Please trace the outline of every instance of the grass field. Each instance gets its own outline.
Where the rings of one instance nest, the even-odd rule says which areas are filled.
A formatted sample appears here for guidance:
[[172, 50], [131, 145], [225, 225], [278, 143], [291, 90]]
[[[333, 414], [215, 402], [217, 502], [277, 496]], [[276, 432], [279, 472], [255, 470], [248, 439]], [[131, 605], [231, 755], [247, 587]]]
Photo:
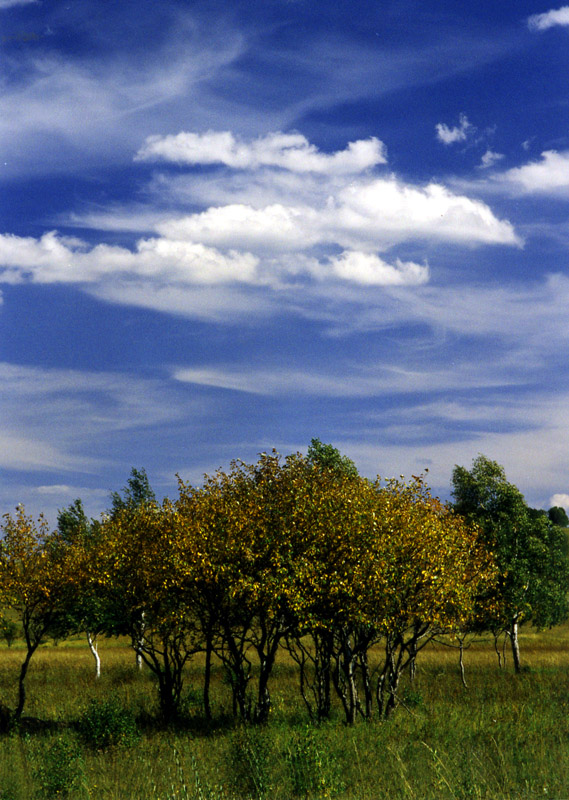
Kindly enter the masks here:
[[[188, 670], [187, 723], [175, 730], [162, 730], [156, 723], [156, 690], [148, 672], [137, 673], [132, 650], [119, 641], [102, 642], [102, 678], [94, 681], [92, 658], [83, 639], [40, 648], [31, 665], [24, 730], [0, 738], [0, 800], [62, 797], [124, 800], [145, 798], [206, 800], [316, 798], [445, 800], [542, 798], [569, 799], [569, 625], [546, 632], [522, 631], [521, 644], [525, 672], [515, 677], [510, 662], [501, 671], [490, 641], [472, 646], [465, 655], [467, 691], [460, 682], [457, 651], [436, 644], [420, 655], [414, 684], [406, 679], [402, 692], [406, 707], [400, 707], [388, 722], [361, 722], [347, 729], [339, 709], [336, 717], [322, 726], [310, 726], [297, 690], [295, 670], [284, 655], [276, 666], [272, 686], [273, 708], [269, 725], [259, 729], [239, 727], [228, 715], [230, 696], [220, 670], [216, 671], [213, 696], [215, 722], [207, 726], [200, 709], [199, 663]], [[88, 744], [76, 725], [93, 701], [103, 701], [113, 698], [135, 716], [139, 735], [118, 746], [97, 749]], [[22, 652], [15, 643], [10, 649], [0, 645], [0, 698], [11, 702]]]

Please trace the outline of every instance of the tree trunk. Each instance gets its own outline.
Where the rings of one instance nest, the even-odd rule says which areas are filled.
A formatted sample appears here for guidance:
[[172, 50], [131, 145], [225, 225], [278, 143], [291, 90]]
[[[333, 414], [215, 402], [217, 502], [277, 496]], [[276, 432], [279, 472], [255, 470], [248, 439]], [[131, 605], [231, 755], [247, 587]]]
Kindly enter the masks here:
[[144, 636], [146, 628], [145, 619], [145, 612], [142, 610], [134, 645], [136, 656], [136, 665], [138, 670], [142, 671], [143, 660], [141, 652], [144, 644]]
[[28, 647], [25, 659], [21, 666], [19, 678], [18, 691], [18, 701], [16, 709], [14, 713], [14, 719], [19, 722], [24, 708], [26, 698], [25, 681], [29, 665], [34, 652], [37, 646], [28, 646]]
[[97, 639], [97, 635], [93, 636], [89, 631], [86, 632], [89, 648], [95, 661], [95, 675], [96, 679], [99, 679], [101, 674], [101, 661], [98, 652]]
[[518, 635], [518, 622], [516, 616], [513, 621], [509, 632], [511, 641], [512, 654], [515, 672], [518, 673], [521, 671], [519, 644]]
[[211, 636], [208, 635], [206, 643], [206, 653], [204, 679], [203, 700], [204, 714], [208, 721], [212, 719], [210, 700], [211, 665], [212, 649], [212, 645]]
[[468, 687], [465, 679], [464, 656], [464, 638], [459, 637], [459, 664], [461, 679], [464, 688], [467, 689]]

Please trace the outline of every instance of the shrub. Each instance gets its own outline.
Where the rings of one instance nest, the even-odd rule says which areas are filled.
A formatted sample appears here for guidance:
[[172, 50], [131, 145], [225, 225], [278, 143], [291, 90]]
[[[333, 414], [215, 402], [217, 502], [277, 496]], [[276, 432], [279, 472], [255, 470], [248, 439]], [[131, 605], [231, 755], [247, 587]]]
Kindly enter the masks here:
[[321, 798], [325, 800], [342, 794], [345, 787], [343, 782], [339, 780], [336, 769], [325, 747], [321, 747], [317, 740], [317, 730], [307, 727], [295, 736], [286, 754], [286, 760], [290, 779], [292, 796], [300, 798]]
[[113, 747], [127, 747], [136, 743], [140, 737], [135, 719], [131, 711], [114, 699], [109, 699], [101, 701], [92, 700], [90, 704], [79, 720], [78, 729], [82, 739], [89, 746], [98, 750], [103, 750]]
[[32, 774], [38, 785], [37, 796], [47, 800], [53, 800], [57, 798], [66, 798], [81, 782], [83, 775], [83, 762], [76, 742], [66, 737], [59, 736], [47, 746], [34, 752], [32, 756], [34, 765]]
[[14, 641], [18, 635], [18, 627], [13, 621], [4, 619], [0, 623], [0, 638], [5, 640], [8, 646], [11, 647]]

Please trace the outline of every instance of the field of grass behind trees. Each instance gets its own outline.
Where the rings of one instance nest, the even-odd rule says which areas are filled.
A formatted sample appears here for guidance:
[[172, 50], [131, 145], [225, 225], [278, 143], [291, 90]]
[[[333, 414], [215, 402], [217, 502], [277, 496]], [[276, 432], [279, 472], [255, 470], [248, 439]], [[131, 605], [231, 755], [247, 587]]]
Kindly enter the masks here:
[[482, 456], [452, 472], [453, 505], [434, 499], [422, 478], [368, 481], [332, 446], [313, 440], [306, 456], [261, 455], [256, 465], [235, 462], [196, 487], [179, 482], [179, 498], [157, 503], [144, 471], [134, 470], [122, 493], [112, 493], [112, 508], [99, 520], [86, 519], [80, 500], [60, 512], [56, 531], [18, 511], [5, 517], [0, 542], [0, 724], [0, 800], [38, 797], [179, 798], [500, 798], [569, 797], [567, 638], [569, 563], [567, 534], [554, 514], [531, 509], [499, 465]]

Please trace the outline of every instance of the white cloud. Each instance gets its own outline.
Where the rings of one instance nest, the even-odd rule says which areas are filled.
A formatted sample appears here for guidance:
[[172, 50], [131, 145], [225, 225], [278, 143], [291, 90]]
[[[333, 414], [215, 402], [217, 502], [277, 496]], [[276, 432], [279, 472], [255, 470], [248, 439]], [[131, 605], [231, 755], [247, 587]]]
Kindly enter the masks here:
[[133, 428], [143, 428], [177, 419], [188, 410], [176, 406], [159, 381], [137, 378], [110, 372], [83, 372], [78, 370], [44, 369], [0, 362], [0, 467], [18, 470], [36, 470], [97, 472], [109, 456], [100, 457], [94, 454], [105, 451], [102, 440]]
[[420, 393], [428, 391], [502, 386], [511, 383], [510, 379], [483, 364], [478, 368], [466, 362], [449, 368], [406, 368], [385, 363], [368, 364], [364, 366], [348, 365], [341, 374], [313, 370], [273, 368], [255, 369], [250, 366], [231, 365], [178, 368], [174, 370], [173, 377], [180, 382], [267, 396], [304, 396], [311, 395], [323, 397], [370, 397], [396, 393]]
[[191, 165], [204, 164], [222, 164], [235, 169], [257, 169], [263, 166], [276, 167], [299, 173], [313, 172], [333, 175], [354, 174], [386, 162], [385, 145], [375, 137], [348, 143], [347, 149], [330, 154], [323, 154], [300, 133], [271, 133], [247, 143], [239, 140], [229, 131], [220, 132], [210, 131], [203, 134], [187, 132], [166, 136], [150, 136], [136, 155], [136, 160], [152, 161], [161, 160]]
[[565, 6], [558, 9], [539, 14], [532, 15], [528, 19], [528, 25], [531, 31], [543, 31], [555, 26], [569, 26], [569, 6]]
[[[307, 258], [300, 254], [294, 258], [268, 259], [262, 266], [256, 256], [231, 250], [226, 254], [199, 243], [164, 238], [139, 240], [134, 252], [122, 247], [100, 244], [89, 250], [81, 240], [60, 237], [53, 230], [39, 239], [0, 234], [0, 268], [6, 268], [0, 279], [13, 284], [27, 279], [37, 283], [56, 283], [60, 282], [89, 284], [111, 282], [116, 286], [121, 276], [131, 276], [157, 282], [157, 287], [164, 283], [180, 287], [232, 283], [259, 285], [273, 283], [288, 275], [308, 274], [319, 279], [334, 277], [360, 284], [391, 285], [424, 283], [428, 277], [427, 267], [399, 261], [393, 267], [372, 254], [350, 252], [329, 260], [321, 262], [314, 258]], [[256, 234], [250, 231], [249, 239]]]
[[410, 239], [424, 238], [442, 241], [467, 242], [473, 244], [502, 244], [517, 245], [521, 243], [510, 223], [496, 218], [490, 208], [483, 202], [454, 194], [441, 184], [430, 184], [423, 188], [401, 182], [392, 177], [388, 179], [378, 179], [367, 182], [353, 182], [338, 193], [338, 199], [328, 208], [328, 214], [332, 222], [344, 235], [341, 241], [342, 246], [357, 245], [358, 237], [369, 242], [378, 241], [385, 247]]
[[387, 263], [380, 258], [373, 254], [350, 251], [346, 251], [336, 258], [331, 259], [330, 263], [333, 271], [340, 278], [364, 285], [389, 286], [422, 284], [427, 282], [429, 275], [428, 267], [411, 262], [403, 262], [397, 259], [394, 266]]
[[497, 162], [504, 158], [504, 155], [493, 151], [489, 149], [482, 155], [481, 161], [480, 168], [483, 169], [491, 168]]
[[438, 123], [436, 126], [437, 137], [440, 142], [447, 145], [466, 140], [468, 134], [472, 128], [472, 126], [465, 114], [460, 114], [459, 119], [459, 125], [450, 128], [444, 123]]
[[[152, 300], [158, 303], [168, 286], [186, 288], [232, 284], [279, 287], [290, 278], [340, 281], [379, 286], [423, 284], [428, 278], [428, 268], [413, 262], [382, 258], [377, 254], [409, 240], [430, 240], [456, 243], [521, 245], [520, 241], [509, 221], [499, 220], [485, 203], [456, 194], [438, 183], [422, 187], [403, 183], [394, 176], [379, 178], [320, 175], [316, 183], [308, 179], [284, 188], [284, 193], [296, 194], [296, 204], [277, 202], [258, 207], [247, 202], [212, 206], [201, 212], [171, 219], [158, 215], [153, 226], [158, 235], [139, 239], [132, 248], [102, 243], [91, 247], [79, 238], [61, 236], [53, 230], [38, 238], [0, 234], [0, 277], [2, 282], [69, 283], [81, 284], [91, 291], [117, 299], [121, 291], [130, 297], [139, 296], [141, 285], [154, 285]], [[122, 214], [133, 231], [152, 224], [148, 211], [138, 209], [130, 216]], [[281, 183], [273, 184], [274, 171], [265, 167], [252, 173], [261, 184], [264, 178], [276, 193]], [[105, 220], [98, 214], [95, 221], [104, 227]], [[332, 257], [321, 254], [342, 251]]]
[[[345, 249], [384, 250], [409, 239], [429, 239], [477, 244], [500, 244], [517, 245], [521, 243], [510, 223], [497, 218], [485, 203], [452, 192], [441, 184], [430, 184], [424, 187], [402, 182], [395, 177], [326, 181], [316, 184], [306, 181], [288, 183], [274, 182], [274, 174], [253, 175], [254, 186], [236, 187], [229, 197], [222, 195], [222, 199], [233, 199], [240, 194], [244, 194], [249, 203], [230, 202], [226, 205], [214, 205], [204, 212], [157, 223], [156, 230], [167, 237], [202, 241], [206, 244], [218, 247], [234, 246], [252, 250], [292, 251], [320, 244], [333, 244]], [[265, 200], [274, 200], [280, 196], [283, 201], [264, 204]], [[218, 199], [214, 190], [208, 199], [214, 202]], [[136, 215], [131, 222], [131, 228], [137, 230]], [[108, 216], [110, 227], [114, 216], [111, 212]], [[96, 219], [98, 223], [106, 223], [99, 215]]]
[[497, 181], [528, 194], [537, 193], [552, 194], [565, 193], [569, 192], [569, 151], [561, 151], [549, 150], [541, 153], [541, 161], [531, 162], [520, 167], [513, 168], [492, 177]]
[[226, 255], [198, 243], [155, 238], [139, 240], [134, 251], [121, 247], [101, 244], [89, 249], [85, 243], [78, 239], [58, 236], [56, 231], [45, 233], [40, 239], [10, 235], [0, 235], [0, 266], [6, 269], [2, 279], [8, 282], [16, 282], [28, 278], [37, 283], [90, 283], [127, 274], [139, 275], [180, 284], [211, 284], [234, 281], [255, 282], [258, 260], [252, 254], [229, 251]]
[[37, 4], [40, 0], [0, 0], [0, 10], [4, 10], [12, 7], [22, 5]]
[[176, 239], [198, 241], [219, 247], [232, 247], [242, 249], [268, 249], [272, 251], [286, 251], [303, 249], [319, 242], [322, 236], [321, 229], [322, 225], [317, 211], [309, 207], [288, 207], [281, 204], [275, 204], [259, 209], [243, 204], [232, 204], [227, 206], [213, 207], [201, 213], [166, 221], [158, 224], [155, 229], [166, 237]]
[[550, 496], [549, 503], [550, 507], [561, 507], [568, 511], [569, 511], [569, 494], [563, 493], [558, 493]]

